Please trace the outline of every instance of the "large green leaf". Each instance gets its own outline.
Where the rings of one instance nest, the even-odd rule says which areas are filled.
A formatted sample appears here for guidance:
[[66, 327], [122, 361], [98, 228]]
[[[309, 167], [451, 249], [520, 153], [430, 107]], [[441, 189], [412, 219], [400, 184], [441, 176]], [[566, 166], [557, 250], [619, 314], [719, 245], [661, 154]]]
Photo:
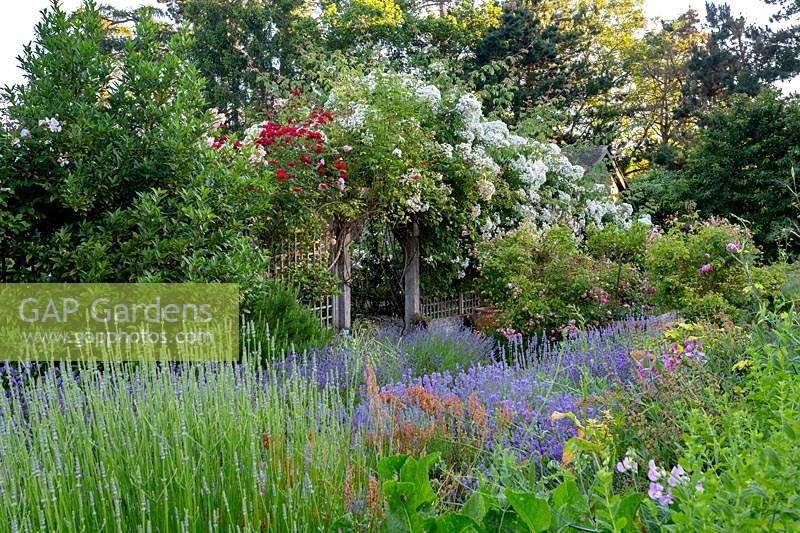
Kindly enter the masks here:
[[551, 521], [551, 514], [547, 502], [531, 493], [526, 493], [514, 491], [510, 489], [506, 489], [505, 494], [513, 509], [529, 528], [533, 532], [545, 531], [549, 528]]

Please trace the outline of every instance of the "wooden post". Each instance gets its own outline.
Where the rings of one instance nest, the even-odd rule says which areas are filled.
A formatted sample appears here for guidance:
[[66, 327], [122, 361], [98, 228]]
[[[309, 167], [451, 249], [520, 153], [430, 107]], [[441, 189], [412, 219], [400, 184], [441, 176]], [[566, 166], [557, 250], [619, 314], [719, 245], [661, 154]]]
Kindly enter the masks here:
[[404, 280], [404, 318], [406, 327], [410, 326], [414, 320], [415, 316], [419, 315], [421, 309], [420, 298], [420, 249], [419, 240], [420, 232], [418, 223], [415, 220], [410, 226], [403, 240], [403, 244], [405, 257], [405, 264], [403, 276]]
[[333, 303], [334, 325], [338, 331], [351, 329], [351, 265], [350, 250], [351, 236], [349, 232], [337, 235], [342, 242], [336, 242], [337, 255], [333, 270], [335, 276], [340, 280], [340, 293], [335, 298]]

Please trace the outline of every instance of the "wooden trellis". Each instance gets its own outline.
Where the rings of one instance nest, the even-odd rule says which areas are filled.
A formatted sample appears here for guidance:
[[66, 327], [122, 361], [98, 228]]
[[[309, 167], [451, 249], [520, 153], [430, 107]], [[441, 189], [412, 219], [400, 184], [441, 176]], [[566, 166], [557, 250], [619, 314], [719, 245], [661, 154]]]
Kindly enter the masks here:
[[476, 309], [480, 307], [480, 301], [476, 291], [467, 291], [469, 292], [460, 293], [453, 298], [440, 300], [432, 298], [421, 298], [421, 315], [428, 319], [437, 319], [457, 317], [471, 314]]
[[[331, 258], [329, 243], [330, 239], [323, 237], [309, 243], [302, 241], [295, 236], [291, 241], [283, 243], [282, 247], [272, 254], [268, 274], [270, 278], [292, 283], [290, 273], [292, 268], [311, 264], [327, 269]], [[332, 327], [334, 323], [334, 302], [332, 296], [326, 295], [319, 298], [302, 302], [318, 316], [322, 325], [326, 327]]]

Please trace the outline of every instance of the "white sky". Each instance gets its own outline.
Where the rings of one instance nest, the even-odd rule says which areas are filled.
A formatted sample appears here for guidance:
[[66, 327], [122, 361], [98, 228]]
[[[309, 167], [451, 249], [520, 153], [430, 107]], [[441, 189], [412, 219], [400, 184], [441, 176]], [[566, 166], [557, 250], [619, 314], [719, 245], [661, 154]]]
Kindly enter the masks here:
[[[22, 73], [17, 67], [16, 57], [22, 52], [23, 45], [33, 40], [33, 26], [39, 19], [39, 12], [50, 4], [50, 0], [0, 0], [0, 86], [22, 81]], [[684, 12], [691, 7], [697, 10], [703, 19], [705, 12], [705, 0], [645, 0], [645, 8], [647, 16], [652, 17], [672, 18]], [[725, 0], [735, 13], [745, 13], [748, 19], [765, 25], [775, 8], [759, 0]], [[122, 8], [127, 8], [145, 4], [156, 5], [156, 0], [102, 0], [103, 3]], [[81, 0], [62, 0], [62, 5], [71, 11], [80, 5]], [[785, 85], [792, 90], [800, 90], [800, 77]]]

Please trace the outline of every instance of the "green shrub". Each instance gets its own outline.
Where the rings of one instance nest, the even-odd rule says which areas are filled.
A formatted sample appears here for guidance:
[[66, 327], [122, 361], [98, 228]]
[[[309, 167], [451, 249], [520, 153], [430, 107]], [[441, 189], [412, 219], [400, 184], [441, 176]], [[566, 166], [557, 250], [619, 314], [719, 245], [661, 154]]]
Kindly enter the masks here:
[[243, 305], [245, 320], [252, 322], [253, 345], [260, 345], [262, 363], [267, 363], [271, 357], [283, 354], [291, 350], [300, 353], [309, 349], [321, 347], [329, 341], [332, 333], [322, 326], [318, 316], [299, 302], [297, 290], [281, 284], [271, 282], [253, 290]]
[[499, 308], [505, 316], [505, 324], [517, 331], [527, 333], [542, 331], [550, 332], [575, 325], [600, 325], [629, 314], [643, 303], [643, 291], [641, 274], [635, 266], [593, 257], [582, 251], [569, 230], [562, 227], [554, 227], [541, 236], [528, 227], [487, 242], [483, 249], [480, 287], [485, 300]]
[[632, 264], [640, 268], [644, 267], [645, 251], [646, 243], [653, 227], [640, 222], [635, 222], [628, 230], [618, 225], [607, 225], [601, 229], [594, 226], [587, 229], [584, 247], [592, 257], [601, 260], [607, 260]]
[[678, 311], [688, 318], [713, 317], [723, 314], [737, 318], [752, 302], [746, 291], [747, 283], [744, 269], [735, 256], [725, 248], [729, 243], [740, 242], [751, 252], [755, 250], [744, 228], [722, 220], [712, 219], [707, 221], [684, 224], [674, 223], [665, 232], [650, 240], [646, 250], [645, 260], [648, 276], [655, 290], [654, 303], [662, 311]]
[[204, 281], [254, 282], [265, 269], [265, 258], [254, 241], [265, 213], [272, 181], [270, 172], [257, 172], [241, 158], [229, 158], [209, 148], [203, 138], [210, 133], [212, 120], [202, 94], [203, 81], [193, 67], [181, 58], [188, 38], [180, 33], [165, 46], [157, 24], [145, 15], [137, 22], [133, 35], [117, 53], [105, 48], [106, 30], [101, 16], [92, 2], [70, 16], [54, 3], [36, 29], [36, 42], [22, 54], [21, 65], [27, 76], [27, 84], [10, 87], [2, 94], [9, 124], [0, 134], [0, 186], [5, 191], [0, 203], [17, 216], [9, 218], [0, 211], [0, 234], [8, 239], [3, 251], [17, 281], [151, 282]]

